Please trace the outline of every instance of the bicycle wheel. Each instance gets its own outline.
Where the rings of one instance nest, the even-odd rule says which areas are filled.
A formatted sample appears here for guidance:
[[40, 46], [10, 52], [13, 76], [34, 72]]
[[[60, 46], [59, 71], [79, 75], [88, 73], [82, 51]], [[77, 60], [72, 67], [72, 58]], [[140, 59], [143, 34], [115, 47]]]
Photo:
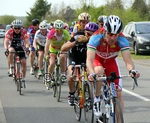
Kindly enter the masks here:
[[92, 114], [93, 116], [92, 111], [92, 104], [93, 104], [91, 100], [92, 97], [90, 96], [92, 95], [91, 92], [91, 86], [89, 82], [85, 82], [84, 87], [84, 114], [85, 120], [87, 123], [91, 123], [92, 121], [92, 116], [93, 118]]
[[55, 68], [52, 76], [53, 84], [52, 86], [53, 90], [53, 97], [56, 97], [57, 91], [57, 81], [56, 70]]
[[74, 97], [75, 95], [74, 103], [74, 107], [75, 115], [77, 120], [80, 121], [82, 113], [82, 108], [80, 108], [80, 103], [79, 90], [80, 92], [78, 84], [80, 82], [74, 82], [76, 83], [75, 88], [75, 92]]
[[59, 66], [57, 69], [56, 67], [57, 79], [57, 86], [56, 84], [57, 88], [57, 96], [56, 97], [58, 98], [56, 98], [58, 102], [60, 101], [61, 91], [61, 83], [62, 85], [60, 75], [60, 71]]
[[123, 115], [119, 100], [116, 98], [114, 98], [110, 100], [111, 102], [110, 101], [111, 105], [110, 118], [109, 117], [108, 123], [113, 123], [111, 122], [116, 123], [124, 123]]
[[22, 93], [21, 92], [22, 84], [20, 76], [20, 63], [17, 63], [17, 91], [19, 91], [20, 96]]

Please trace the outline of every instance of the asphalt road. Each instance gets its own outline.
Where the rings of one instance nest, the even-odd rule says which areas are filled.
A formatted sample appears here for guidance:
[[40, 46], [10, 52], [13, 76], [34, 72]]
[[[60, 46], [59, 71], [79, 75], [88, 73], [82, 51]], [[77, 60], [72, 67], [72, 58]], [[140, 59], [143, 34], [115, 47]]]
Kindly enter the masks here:
[[[29, 74], [29, 65], [28, 63], [27, 79], [26, 77], [27, 83], [27, 88], [23, 90], [23, 95], [20, 96], [18, 92], [16, 91], [16, 87], [14, 83], [11, 78], [7, 76], [7, 60], [5, 56], [4, 55], [4, 51], [5, 51], [3, 47], [2, 39], [0, 39], [0, 53], [1, 51], [0, 58], [0, 123], [78, 123], [78, 122], [75, 117], [73, 108], [69, 106], [67, 102], [68, 90], [67, 84], [64, 84], [62, 89], [61, 102], [57, 102], [55, 98], [53, 97], [52, 90], [47, 90], [42, 82], [42, 80], [38, 80], [33, 76]], [[132, 79], [128, 78], [123, 80], [123, 93], [124, 103], [125, 107], [124, 114], [125, 123], [150, 123], [150, 73], [149, 75], [150, 66], [135, 62], [136, 69], [141, 73], [141, 76], [138, 80], [138, 84], [140, 85], [134, 89], [136, 90], [131, 90], [132, 84], [133, 83]], [[122, 60], [119, 60], [119, 62], [121, 69], [122, 74], [128, 74], [128, 71], [126, 69], [125, 65]], [[82, 115], [81, 123], [84, 123], [84, 119]], [[146, 60], [145, 63], [147, 62]]]

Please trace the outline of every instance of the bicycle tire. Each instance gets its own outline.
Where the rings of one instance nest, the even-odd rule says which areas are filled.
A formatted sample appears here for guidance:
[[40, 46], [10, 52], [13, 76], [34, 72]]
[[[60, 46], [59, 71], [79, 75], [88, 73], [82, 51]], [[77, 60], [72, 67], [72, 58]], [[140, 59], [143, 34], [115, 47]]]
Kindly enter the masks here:
[[93, 116], [92, 111], [92, 104], [91, 97], [92, 99], [91, 95], [91, 91], [89, 90], [91, 90], [91, 86], [89, 82], [85, 82], [84, 87], [84, 115], [86, 123], [91, 123], [92, 121], [92, 116], [93, 118], [92, 114]]
[[78, 83], [80, 82], [75, 82], [75, 92], [74, 97], [75, 95], [74, 104], [74, 109], [76, 118], [79, 122], [81, 120], [82, 110], [82, 108], [80, 108], [80, 104], [79, 91], [80, 91], [79, 88]]
[[56, 69], [57, 73], [57, 86], [56, 84], [57, 88], [57, 99], [56, 97], [58, 103], [60, 101], [61, 91], [61, 86], [60, 73], [60, 69], [58, 68]]
[[[110, 119], [109, 117], [108, 123], [113, 123], [111, 122], [116, 123], [124, 123], [123, 115], [119, 100], [117, 99], [119, 98], [113, 98], [112, 101], [111, 105], [111, 109], [115, 109], [113, 110], [115, 111], [111, 110], [110, 115]], [[120, 120], [118, 121], [117, 122], [118, 116]], [[117, 112], [118, 110], [118, 114]]]
[[57, 78], [56, 74], [57, 76], [56, 72], [56, 68], [55, 67], [52, 77], [54, 81], [54, 83], [52, 87], [53, 89], [53, 97], [56, 97], [57, 95]]
[[20, 76], [20, 63], [17, 63], [17, 72], [18, 70], [17, 77], [18, 75], [17, 82], [17, 91], [18, 89], [20, 96], [22, 94], [21, 90], [22, 86], [22, 84]]

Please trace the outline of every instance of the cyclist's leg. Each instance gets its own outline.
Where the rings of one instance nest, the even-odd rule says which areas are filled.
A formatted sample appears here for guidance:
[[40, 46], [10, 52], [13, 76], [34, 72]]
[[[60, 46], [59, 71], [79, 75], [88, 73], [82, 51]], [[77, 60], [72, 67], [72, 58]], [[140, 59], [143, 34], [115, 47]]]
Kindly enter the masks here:
[[[93, 106], [94, 110], [94, 114], [97, 116], [101, 116], [102, 113], [100, 107], [100, 91], [102, 86], [102, 82], [96, 82], [96, 90], [94, 100], [94, 108]], [[104, 69], [101, 63], [100, 64], [100, 60], [94, 59], [94, 70], [97, 75], [103, 75], [104, 73]]]
[[62, 82], [66, 82], [67, 77], [66, 77], [67, 63], [67, 59], [66, 54], [60, 54], [60, 64], [61, 72], [61, 76]]
[[10, 64], [9, 69], [9, 75], [12, 75], [12, 70], [13, 72], [12, 67], [14, 67], [13, 63], [13, 59], [14, 53], [10, 53], [15, 51], [15, 47], [12, 45], [11, 44], [8, 50], [9, 50], [8, 61], [9, 66]]
[[68, 72], [68, 83], [69, 91], [68, 102], [72, 107], [74, 104], [74, 100], [75, 86], [75, 82], [73, 80], [72, 73], [72, 69], [73, 65], [71, 65], [71, 60], [69, 61]]
[[56, 58], [56, 54], [51, 53], [50, 56], [49, 62], [48, 73], [52, 74], [55, 66], [56, 61], [55, 63]]
[[33, 39], [30, 39], [30, 50], [29, 48], [30, 52], [29, 56], [30, 68], [31, 66], [30, 70], [30, 74], [33, 75], [34, 73], [34, 68], [33, 67], [35, 55], [35, 48], [33, 46]]
[[[117, 59], [113, 61], [111, 61], [111, 67], [108, 62], [105, 66], [106, 66], [106, 75], [110, 75], [111, 72], [116, 72], [116, 76], [119, 76], [120, 75], [120, 71], [119, 66]], [[124, 104], [122, 94], [122, 80], [120, 79], [116, 79], [115, 82], [116, 87], [117, 91], [116, 90], [118, 100], [119, 100], [122, 112], [124, 111]], [[116, 111], [118, 111], [117, 109]]]
[[24, 80], [26, 76], [26, 72], [27, 68], [25, 67], [27, 67], [26, 60], [26, 56], [24, 49], [21, 47], [15, 50], [20, 51], [24, 51], [24, 52], [20, 52], [19, 55], [21, 62], [21, 64], [22, 68], [21, 66], [22, 70], [22, 79]]
[[42, 75], [43, 62], [44, 54], [44, 47], [40, 45], [38, 45], [38, 56], [39, 54], [38, 59], [38, 66], [39, 68], [38, 75]]

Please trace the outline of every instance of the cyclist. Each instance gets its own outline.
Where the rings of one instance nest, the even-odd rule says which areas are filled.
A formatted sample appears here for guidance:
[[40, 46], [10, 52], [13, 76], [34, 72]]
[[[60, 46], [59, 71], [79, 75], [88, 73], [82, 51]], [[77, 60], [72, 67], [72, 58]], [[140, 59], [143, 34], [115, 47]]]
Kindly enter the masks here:
[[[50, 31], [47, 37], [45, 48], [45, 55], [47, 60], [48, 54], [50, 51], [50, 58], [49, 63], [50, 63], [48, 68], [48, 72], [51, 74], [52, 74], [55, 66], [55, 62], [57, 53], [58, 52], [60, 51], [61, 47], [64, 43], [70, 39], [70, 36], [69, 32], [65, 29], [64, 28], [64, 22], [60, 20], [56, 20], [54, 23], [54, 29], [50, 30]], [[66, 58], [64, 54], [61, 54], [60, 57], [60, 62], [61, 72], [61, 76], [64, 77], [64, 81], [66, 77]]]
[[31, 66], [30, 70], [30, 74], [33, 75], [34, 73], [33, 65], [35, 54], [35, 50], [33, 46], [33, 44], [34, 36], [36, 32], [39, 28], [39, 23], [41, 22], [37, 19], [33, 19], [32, 22], [32, 26], [29, 27], [27, 32], [30, 42], [30, 52], [29, 56], [30, 60], [30, 66]]
[[49, 33], [48, 26], [46, 22], [42, 21], [39, 26], [39, 30], [36, 31], [34, 39], [33, 45], [36, 51], [38, 51], [38, 68], [39, 68], [38, 72], [38, 76], [42, 76], [42, 69], [43, 65], [42, 64], [44, 56], [44, 51], [47, 35]]
[[86, 56], [87, 46], [86, 46], [89, 39], [92, 34], [99, 28], [97, 24], [93, 22], [89, 22], [89, 23], [85, 25], [85, 30], [79, 31], [76, 33], [75, 33], [74, 37], [73, 37], [66, 43], [62, 46], [61, 51], [69, 51], [69, 58], [68, 71], [69, 77], [68, 75], [68, 79], [69, 91], [68, 102], [72, 107], [74, 104], [74, 98], [75, 88], [75, 84], [72, 77], [71, 78], [72, 70], [72, 66], [73, 68], [72, 62], [75, 62], [77, 64], [86, 63]]
[[25, 82], [26, 72], [26, 55], [25, 50], [28, 51], [29, 49], [29, 42], [26, 30], [22, 28], [23, 26], [23, 22], [21, 20], [17, 19], [15, 20], [10, 24], [12, 24], [12, 28], [8, 30], [5, 36], [4, 43], [4, 45], [6, 52], [9, 52], [8, 59], [9, 64], [10, 62], [10, 67], [9, 74], [12, 75], [13, 68], [12, 70], [13, 66], [14, 68], [13, 63], [13, 54], [10, 52], [18, 51], [23, 51], [25, 52], [20, 52], [19, 54], [20, 60], [21, 58], [22, 72], [22, 82]]
[[104, 21], [107, 20], [107, 16], [103, 15], [102, 15], [98, 17], [98, 22], [99, 28], [103, 28], [104, 24]]
[[[140, 75], [135, 69], [134, 64], [131, 58], [130, 54], [130, 50], [128, 41], [123, 35], [121, 32], [123, 26], [122, 22], [119, 17], [114, 15], [110, 15], [104, 25], [105, 33], [99, 31], [100, 29], [91, 37], [88, 44], [87, 45], [87, 62], [86, 60], [87, 69], [90, 75], [88, 76], [89, 80], [93, 81], [93, 75], [97, 74], [99, 75], [103, 75], [104, 71], [104, 67], [106, 76], [109, 76], [111, 72], [116, 72], [117, 76], [118, 75], [120, 74], [120, 70], [118, 64], [117, 59], [119, 51], [121, 51], [122, 56], [126, 65], [127, 69], [133, 78], [133, 74], [136, 74], [136, 77], [139, 77]], [[100, 100], [99, 93], [100, 95], [101, 82], [98, 82], [96, 86], [96, 91], [94, 101], [94, 112], [96, 116], [100, 116], [101, 115], [100, 104]], [[123, 112], [123, 108], [122, 89], [121, 91], [122, 85], [120, 78], [119, 80], [116, 80], [115, 82], [117, 89], [117, 95], [121, 105]]]
[[75, 36], [73, 35], [78, 31], [83, 30], [86, 24], [90, 21], [91, 17], [88, 13], [85, 12], [81, 13], [78, 17], [79, 22], [78, 20], [77, 24], [74, 25], [73, 31], [71, 35], [71, 36]]

